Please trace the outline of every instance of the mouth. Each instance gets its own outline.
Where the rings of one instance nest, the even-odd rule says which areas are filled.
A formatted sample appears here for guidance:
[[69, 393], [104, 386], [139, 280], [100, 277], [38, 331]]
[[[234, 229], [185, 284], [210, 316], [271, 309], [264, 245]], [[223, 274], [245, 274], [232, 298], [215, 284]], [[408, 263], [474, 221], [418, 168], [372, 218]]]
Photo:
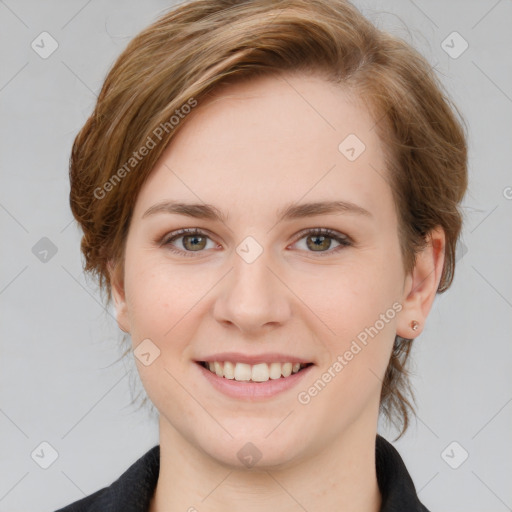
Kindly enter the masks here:
[[228, 380], [239, 382], [256, 383], [263, 383], [272, 380], [277, 381], [286, 379], [292, 375], [296, 374], [313, 365], [313, 363], [274, 362], [268, 363], [264, 362], [252, 365], [246, 363], [226, 361], [197, 361], [198, 364], [218, 377]]

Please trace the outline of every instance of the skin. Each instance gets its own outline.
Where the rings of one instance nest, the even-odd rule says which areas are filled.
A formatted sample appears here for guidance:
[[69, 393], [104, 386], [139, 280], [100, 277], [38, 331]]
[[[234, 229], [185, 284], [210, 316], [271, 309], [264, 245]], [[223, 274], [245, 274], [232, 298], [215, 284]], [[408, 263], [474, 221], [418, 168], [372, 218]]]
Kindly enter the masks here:
[[[134, 349], [148, 337], [161, 353], [148, 367], [135, 358], [142, 383], [160, 414], [160, 475], [150, 510], [249, 511], [379, 511], [381, 500], [376, 480], [374, 451], [381, 387], [396, 333], [409, 339], [420, 334], [435, 297], [444, 261], [444, 234], [441, 229], [431, 232], [431, 243], [418, 255], [414, 271], [405, 275], [399, 246], [397, 218], [385, 170], [382, 144], [373, 129], [375, 123], [364, 106], [342, 89], [315, 75], [288, 74], [226, 85], [192, 111], [139, 192], [127, 238], [124, 275], [111, 274], [119, 328], [131, 334]], [[195, 361], [224, 350], [245, 353], [284, 352], [315, 363], [301, 384], [272, 398], [256, 401], [227, 398], [205, 379]], [[350, 346], [355, 337], [378, 320], [396, 302], [402, 308], [307, 405], [299, 403], [296, 394], [309, 388]], [[365, 208], [371, 216], [345, 212], [278, 222], [276, 213], [287, 204], [342, 199]], [[213, 204], [228, 215], [226, 223], [162, 212], [142, 218], [145, 211], [157, 202], [168, 200]], [[305, 228], [329, 228], [352, 239], [352, 246], [342, 246], [331, 238], [316, 251], [310, 247], [318, 235], [296, 235]], [[177, 254], [159, 242], [180, 228], [200, 228], [208, 236], [198, 251], [191, 248], [194, 237], [174, 239], [171, 246], [183, 253]], [[354, 162], [349, 161], [337, 148], [348, 134], [356, 134], [367, 148]], [[252, 236], [262, 248], [262, 254], [249, 265], [235, 250], [247, 236]], [[263, 455], [252, 469], [243, 466], [236, 454], [250, 440]], [[419, 321], [420, 329], [412, 332], [411, 320]]]

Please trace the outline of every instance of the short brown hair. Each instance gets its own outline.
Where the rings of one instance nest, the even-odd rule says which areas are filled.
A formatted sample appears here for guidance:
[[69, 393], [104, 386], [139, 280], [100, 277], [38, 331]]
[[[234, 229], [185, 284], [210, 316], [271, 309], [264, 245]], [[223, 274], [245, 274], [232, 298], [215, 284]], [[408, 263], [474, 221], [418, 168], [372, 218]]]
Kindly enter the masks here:
[[[112, 301], [109, 264], [115, 263], [116, 272], [123, 272], [125, 243], [133, 209], [138, 193], [162, 152], [186, 119], [171, 127], [170, 119], [192, 100], [198, 102], [215, 88], [225, 83], [257, 76], [290, 72], [317, 73], [355, 93], [364, 101], [375, 120], [375, 127], [386, 149], [386, 163], [398, 218], [401, 249], [405, 271], [413, 270], [416, 252], [426, 245], [428, 232], [440, 225], [446, 234], [445, 263], [437, 293], [447, 290], [454, 277], [456, 243], [463, 223], [459, 207], [467, 186], [467, 148], [463, 119], [425, 58], [406, 42], [378, 29], [346, 0], [196, 0], [182, 4], [168, 12], [132, 39], [108, 73], [93, 112], [74, 140], [70, 162], [70, 203], [73, 214], [83, 230], [81, 249], [85, 258], [84, 270], [93, 273], [99, 280], [100, 290], [107, 292], [107, 303]], [[413, 410], [408, 397], [412, 395], [405, 365], [411, 349], [410, 341], [397, 336], [382, 387], [381, 412], [405, 432], [408, 425], [408, 410]], [[136, 151], [154, 139], [156, 127], [164, 127], [156, 145], [140, 160], [130, 160]]]

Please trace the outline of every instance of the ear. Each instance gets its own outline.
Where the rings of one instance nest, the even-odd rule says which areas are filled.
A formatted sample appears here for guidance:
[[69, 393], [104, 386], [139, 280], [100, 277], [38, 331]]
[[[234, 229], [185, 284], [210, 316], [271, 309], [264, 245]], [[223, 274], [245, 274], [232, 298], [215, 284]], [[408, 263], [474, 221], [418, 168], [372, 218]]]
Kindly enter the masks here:
[[130, 325], [128, 311], [126, 301], [124, 285], [124, 279], [122, 273], [121, 265], [109, 261], [108, 266], [112, 295], [114, 299], [116, 314], [116, 319], [119, 327], [123, 332], [130, 333]]
[[[427, 236], [428, 243], [424, 249], [416, 255], [415, 265], [412, 271], [406, 276], [402, 301], [403, 308], [400, 312], [397, 321], [397, 334], [404, 338], [411, 339], [417, 337], [422, 331], [434, 300], [441, 277], [445, 259], [445, 232], [440, 226], [430, 232]], [[414, 331], [411, 326], [412, 321], [418, 322], [418, 328]]]

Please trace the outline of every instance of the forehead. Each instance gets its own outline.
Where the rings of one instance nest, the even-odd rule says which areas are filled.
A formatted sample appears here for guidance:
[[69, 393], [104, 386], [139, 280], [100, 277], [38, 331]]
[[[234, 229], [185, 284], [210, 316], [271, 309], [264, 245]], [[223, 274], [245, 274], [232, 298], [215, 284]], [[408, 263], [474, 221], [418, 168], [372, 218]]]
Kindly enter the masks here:
[[203, 101], [184, 119], [183, 124], [160, 158], [138, 197], [135, 214], [157, 201], [170, 198], [179, 200], [236, 206], [255, 211], [269, 208], [274, 211], [280, 204], [298, 200], [306, 195], [309, 201], [320, 199], [338, 199], [341, 194], [348, 200], [359, 201], [367, 205], [386, 193], [385, 162], [382, 144], [375, 130], [375, 121], [360, 100], [341, 86], [329, 82], [318, 76], [291, 74], [263, 77], [221, 86]]

